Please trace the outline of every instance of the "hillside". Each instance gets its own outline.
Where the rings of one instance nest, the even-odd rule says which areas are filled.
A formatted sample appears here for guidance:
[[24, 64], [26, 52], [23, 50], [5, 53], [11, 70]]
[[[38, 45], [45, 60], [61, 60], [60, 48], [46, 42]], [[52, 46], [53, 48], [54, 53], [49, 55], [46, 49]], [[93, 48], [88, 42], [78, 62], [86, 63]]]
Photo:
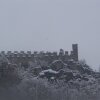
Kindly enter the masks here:
[[18, 66], [20, 65], [9, 63], [6, 59], [2, 58], [5, 60], [1, 60], [0, 63], [0, 98], [2, 98], [2, 100], [99, 100], [100, 96], [100, 73], [97, 73], [92, 70], [87, 64], [77, 61], [71, 60], [73, 59], [66, 61], [68, 62], [64, 62], [61, 60], [54, 60], [52, 63], [48, 64], [44, 61], [34, 62], [30, 62], [27, 68], [23, 66]]

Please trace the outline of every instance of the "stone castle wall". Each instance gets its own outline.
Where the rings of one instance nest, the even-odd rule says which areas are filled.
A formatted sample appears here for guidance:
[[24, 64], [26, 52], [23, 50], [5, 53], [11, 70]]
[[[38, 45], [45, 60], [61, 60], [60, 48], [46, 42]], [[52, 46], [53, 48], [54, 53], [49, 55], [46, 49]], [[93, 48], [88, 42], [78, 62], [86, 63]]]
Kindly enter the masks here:
[[64, 61], [69, 61], [67, 60], [73, 59], [74, 61], [78, 61], [78, 45], [77, 44], [73, 44], [72, 46], [72, 50], [70, 54], [69, 53], [68, 51], [64, 51], [63, 49], [60, 49], [59, 53], [55, 52], [47, 52], [39, 51], [41, 52], [34, 51], [36, 52], [26, 51], [28, 52], [20, 51], [21, 52], [16, 51], [12, 52], [10, 51], [4, 52], [6, 51], [1, 51], [0, 55], [1, 54], [2, 54], [6, 57], [7, 57], [10, 62], [13, 63], [26, 63], [30, 61], [43, 60], [45, 60], [51, 62], [54, 60], [61, 59]]

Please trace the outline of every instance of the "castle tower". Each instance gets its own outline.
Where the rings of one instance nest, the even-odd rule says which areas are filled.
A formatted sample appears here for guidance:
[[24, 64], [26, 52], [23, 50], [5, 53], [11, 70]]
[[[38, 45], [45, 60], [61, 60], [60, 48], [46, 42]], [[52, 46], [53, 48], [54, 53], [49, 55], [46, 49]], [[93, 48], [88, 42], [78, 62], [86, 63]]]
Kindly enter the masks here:
[[73, 55], [73, 59], [76, 61], [78, 61], [78, 44], [72, 44]]
[[64, 50], [62, 49], [60, 49], [59, 56], [64, 56]]

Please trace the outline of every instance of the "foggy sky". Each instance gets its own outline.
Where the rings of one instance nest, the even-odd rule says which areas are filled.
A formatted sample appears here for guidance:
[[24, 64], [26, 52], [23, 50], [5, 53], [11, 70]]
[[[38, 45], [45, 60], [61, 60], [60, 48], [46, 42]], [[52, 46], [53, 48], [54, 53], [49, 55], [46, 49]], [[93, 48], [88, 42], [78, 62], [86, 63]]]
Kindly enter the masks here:
[[23, 50], [27, 51], [28, 50], [34, 51], [35, 50], [39, 50], [37, 51], [43, 50], [48, 51], [46, 50], [53, 51], [57, 51], [61, 48], [65, 50], [71, 50], [71, 47], [72, 43], [78, 43], [79, 45], [79, 58], [82, 59], [86, 59], [87, 63], [93, 67], [95, 69], [97, 69], [100, 64], [100, 13], [100, 0], [0, 0], [0, 51], [5, 50], [5, 51], [10, 50], [14, 51], [15, 50], [19, 50], [17, 51]]

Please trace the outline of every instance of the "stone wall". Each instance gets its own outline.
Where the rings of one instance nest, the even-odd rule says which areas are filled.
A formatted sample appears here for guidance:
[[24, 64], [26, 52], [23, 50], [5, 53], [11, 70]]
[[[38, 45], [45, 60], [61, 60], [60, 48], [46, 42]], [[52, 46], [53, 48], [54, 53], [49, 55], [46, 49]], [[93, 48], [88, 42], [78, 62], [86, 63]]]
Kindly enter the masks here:
[[72, 44], [72, 50], [70, 54], [69, 53], [68, 51], [65, 51], [62, 49], [61, 48], [59, 52], [47, 52], [41, 51], [39, 52], [35, 51], [33, 52], [29, 51], [25, 52], [23, 51], [17, 52], [19, 51], [13, 51], [15, 52], [10, 51], [4, 52], [6, 51], [1, 51], [0, 55], [1, 54], [3, 54], [6, 58], [7, 56], [8, 60], [12, 63], [16, 63], [16, 64], [20, 63], [18, 64], [23, 63], [28, 63], [30, 61], [34, 61], [34, 62], [38, 60], [44, 60], [49, 62], [47, 63], [51, 63], [53, 60], [57, 60], [60, 59], [64, 61], [69, 61], [67, 60], [73, 59], [74, 61], [78, 61], [78, 45], [76, 44]]

